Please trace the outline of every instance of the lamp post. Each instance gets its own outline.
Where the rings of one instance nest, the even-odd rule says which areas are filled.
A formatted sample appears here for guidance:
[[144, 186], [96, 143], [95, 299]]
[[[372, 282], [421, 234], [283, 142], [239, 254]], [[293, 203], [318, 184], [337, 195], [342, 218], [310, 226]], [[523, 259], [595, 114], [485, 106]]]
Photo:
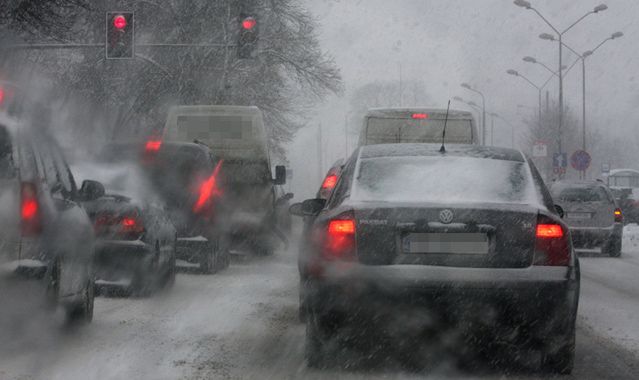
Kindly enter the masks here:
[[[571, 24], [565, 29], [561, 31], [551, 24], [538, 10], [533, 7], [529, 1], [523, 0], [515, 0], [513, 3], [517, 6], [534, 11], [555, 33], [557, 37], [559, 49], [559, 62], [558, 66], [559, 88], [559, 112], [558, 135], [557, 142], [559, 153], [562, 153], [562, 137], [561, 132], [563, 121], [563, 91], [562, 56], [563, 51], [562, 50], [563, 45], [562, 42], [563, 35], [588, 16], [592, 14], [598, 13], [607, 9], [607, 5], [603, 4], [598, 5]], [[555, 40], [555, 36], [547, 33], [543, 33], [539, 37], [543, 39], [551, 40]]]
[[585, 51], [582, 55], [568, 45], [563, 42], [559, 43], [575, 54], [578, 58], [573, 65], [569, 68], [572, 68], [580, 60], [582, 64], [582, 150], [586, 151], [586, 69], [585, 65], [586, 61], [586, 58], [590, 56], [598, 49], [608, 41], [624, 36], [622, 32], [615, 32], [600, 43], [596, 47], [591, 50]]
[[461, 103], [466, 104], [466, 105], [471, 107], [473, 110], [477, 112], [477, 118], [479, 125], [479, 129], [483, 131], [483, 125], [481, 125], [481, 108], [480, 108], [473, 102], [468, 102], [462, 98], [458, 96], [454, 96], [453, 99], [454, 100]]
[[472, 87], [467, 83], [463, 83], [460, 85], [464, 88], [476, 93], [480, 95], [482, 99], [482, 145], [486, 145], [486, 106], [485, 97], [483, 93], [476, 89]]
[[532, 86], [537, 89], [538, 93], [538, 125], [541, 126], [541, 119], [542, 115], [541, 111], [542, 103], [542, 90], [543, 86], [539, 86], [530, 80], [525, 76], [521, 74], [517, 71], [512, 69], [510, 69], [506, 71], [507, 74], [522, 78], [523, 79]]

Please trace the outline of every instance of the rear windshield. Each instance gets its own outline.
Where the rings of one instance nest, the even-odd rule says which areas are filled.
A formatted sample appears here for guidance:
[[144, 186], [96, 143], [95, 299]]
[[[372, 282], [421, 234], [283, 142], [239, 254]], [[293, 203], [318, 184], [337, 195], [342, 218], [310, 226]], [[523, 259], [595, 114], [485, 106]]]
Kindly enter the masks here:
[[[440, 118], [433, 116], [425, 119], [393, 118], [385, 118], [369, 117], [367, 122], [366, 137], [364, 143], [367, 145], [393, 143], [406, 143], [410, 142], [419, 143], [428, 143], [441, 142], [444, 123], [444, 117]], [[453, 120], [449, 119], [446, 124], [446, 140], [450, 143], [472, 143], [472, 125], [470, 119], [464, 120]]]
[[599, 202], [610, 201], [609, 197], [605, 190], [599, 186], [594, 187], [579, 187], [567, 188], [553, 189], [553, 195], [557, 200], [567, 202]]
[[0, 125], [0, 179], [4, 179], [13, 178], [15, 172], [13, 159], [12, 144], [10, 136], [5, 126]]
[[525, 162], [463, 157], [421, 156], [419, 157], [389, 157], [365, 159], [361, 161], [353, 186], [351, 197], [355, 200], [365, 201], [461, 203], [511, 203], [534, 204], [540, 203], [530, 170]]

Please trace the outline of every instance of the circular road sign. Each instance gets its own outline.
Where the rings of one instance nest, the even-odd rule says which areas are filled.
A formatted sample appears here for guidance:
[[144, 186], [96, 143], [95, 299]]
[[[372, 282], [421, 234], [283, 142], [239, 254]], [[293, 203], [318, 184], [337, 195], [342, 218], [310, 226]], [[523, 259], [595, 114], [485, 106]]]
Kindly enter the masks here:
[[570, 162], [572, 167], [576, 170], [580, 171], [584, 171], [588, 169], [591, 163], [591, 157], [589, 153], [583, 150], [578, 150], [572, 154]]

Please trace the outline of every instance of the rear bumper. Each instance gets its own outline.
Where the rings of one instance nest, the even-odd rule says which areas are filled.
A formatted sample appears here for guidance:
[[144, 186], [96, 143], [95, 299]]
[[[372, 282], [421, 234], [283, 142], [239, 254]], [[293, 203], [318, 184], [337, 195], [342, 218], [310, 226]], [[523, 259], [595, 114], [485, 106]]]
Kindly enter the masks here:
[[118, 284], [118, 281], [125, 279], [130, 279], [134, 276], [143, 273], [153, 267], [152, 262], [155, 258], [155, 251], [154, 247], [140, 240], [131, 241], [109, 240], [103, 240], [96, 243], [96, 250], [95, 265], [96, 279], [99, 283], [104, 282], [111, 284]]
[[621, 238], [623, 231], [623, 223], [616, 223], [609, 227], [570, 227], [571, 234], [573, 242], [573, 246], [576, 248], [590, 248], [602, 246], [610, 239], [614, 237]]
[[203, 255], [207, 254], [211, 247], [210, 242], [206, 237], [200, 236], [196, 236], [192, 237], [180, 237], [177, 239], [176, 252], [176, 258], [190, 263], [199, 264], [201, 261]]
[[568, 331], [576, 316], [579, 290], [579, 274], [577, 268], [535, 266], [521, 269], [463, 268], [407, 265], [379, 266], [373, 267], [357, 265], [350, 268], [344, 268], [327, 271], [321, 279], [309, 279], [305, 291], [310, 308], [321, 318], [329, 318], [334, 323], [364, 319], [370, 324], [387, 323], [394, 325], [408, 314], [424, 321], [434, 313], [438, 316], [432, 320], [444, 321], [448, 324], [457, 324], [466, 320], [479, 320], [489, 324], [514, 327], [529, 326], [535, 336], [542, 337], [546, 334], [561, 334]]

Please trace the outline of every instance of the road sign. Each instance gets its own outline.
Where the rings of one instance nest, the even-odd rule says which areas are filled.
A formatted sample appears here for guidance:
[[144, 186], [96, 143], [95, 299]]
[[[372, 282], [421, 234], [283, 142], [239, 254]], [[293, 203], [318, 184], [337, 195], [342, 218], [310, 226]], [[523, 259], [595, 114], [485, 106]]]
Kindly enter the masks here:
[[568, 163], [567, 153], [555, 153], [553, 156], [553, 167], [558, 168], [566, 168]]
[[533, 144], [532, 153], [533, 157], [546, 157], [548, 156], [547, 151], [547, 143], [543, 141], [538, 141]]
[[591, 157], [589, 153], [583, 150], [578, 150], [572, 154], [570, 162], [572, 167], [576, 170], [580, 171], [584, 171], [588, 169], [591, 163]]
[[554, 167], [553, 169], [553, 173], [557, 175], [564, 175], [566, 172], [566, 168], [564, 167]]

